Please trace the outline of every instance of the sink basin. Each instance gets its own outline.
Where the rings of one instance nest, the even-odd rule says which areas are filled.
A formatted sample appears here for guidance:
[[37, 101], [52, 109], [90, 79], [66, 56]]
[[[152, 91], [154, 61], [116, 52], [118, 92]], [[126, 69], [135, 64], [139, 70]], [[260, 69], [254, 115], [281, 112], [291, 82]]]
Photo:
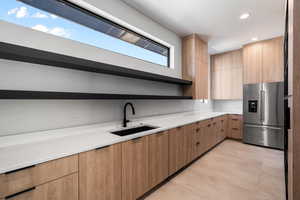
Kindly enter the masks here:
[[136, 127], [124, 129], [116, 131], [112, 131], [111, 133], [119, 136], [125, 136], [141, 132], [151, 130], [158, 128], [159, 127], [147, 126], [149, 125], [145, 125], [137, 127]]

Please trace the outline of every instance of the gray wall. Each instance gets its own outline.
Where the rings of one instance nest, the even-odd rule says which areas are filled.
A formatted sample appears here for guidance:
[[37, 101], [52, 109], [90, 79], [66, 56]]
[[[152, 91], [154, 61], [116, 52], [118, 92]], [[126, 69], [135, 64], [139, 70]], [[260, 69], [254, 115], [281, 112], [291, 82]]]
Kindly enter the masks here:
[[[0, 21], [0, 41], [8, 42], [41, 49], [113, 64], [120, 65], [127, 67], [175, 77], [181, 77], [181, 47], [180, 38], [175, 34], [155, 23], [130, 7], [118, 0], [103, 1], [87, 0], [92, 4], [111, 13], [133, 25], [137, 26], [145, 31], [166, 41], [175, 47], [175, 69], [167, 69], [157, 65], [100, 49], [69, 40], [46, 34]], [[35, 90], [86, 92], [122, 93], [137, 94], [176, 95], [182, 94], [181, 87], [174, 85], [126, 78], [57, 68], [52, 67], [5, 60], [0, 60], [0, 89]], [[43, 100], [0, 100], [0, 136], [75, 126], [112, 121], [121, 120], [122, 106], [126, 101], [105, 101], [101, 100], [97, 101]], [[184, 100], [166, 101], [133, 101], [136, 106], [137, 114], [135, 117], [147, 116], [196, 110], [200, 110], [204, 112], [212, 111], [212, 103], [204, 104], [198, 101]]]

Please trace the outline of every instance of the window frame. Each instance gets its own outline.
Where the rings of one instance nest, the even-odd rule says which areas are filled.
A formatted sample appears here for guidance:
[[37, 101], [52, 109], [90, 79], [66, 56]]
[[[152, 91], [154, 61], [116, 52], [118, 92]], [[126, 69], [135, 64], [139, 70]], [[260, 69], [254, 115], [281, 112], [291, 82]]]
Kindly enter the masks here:
[[[168, 43], [149, 34], [115, 17], [84, 1], [80, 0], [55, 0], [62, 3], [88, 15], [118, 28], [122, 29], [127, 32], [132, 33], [145, 40], [147, 40], [154, 44], [161, 46], [168, 49], [167, 58], [167, 65], [160, 64], [151, 62], [151, 61], [138, 58], [134, 57], [132, 58], [138, 59], [158, 65], [164, 67], [168, 69], [174, 69], [174, 47]], [[100, 31], [98, 30], [94, 30], [96, 31], [109, 36], [136, 46], [142, 48], [146, 50], [151, 51], [147, 49], [133, 43], [123, 40], [122, 39]], [[83, 24], [85, 23], [73, 22], [81, 25], [93, 29]], [[133, 57], [124, 53], [119, 53], [126, 56]], [[165, 56], [157, 52], [152, 51], [154, 53]], [[40, 9], [39, 6], [35, 8]], [[72, 19], [66, 19], [72, 21]], [[50, 11], [45, 11], [50, 13]], [[102, 47], [94, 46], [100, 48]], [[25, 3], [27, 2], [22, 2]], [[54, 14], [56, 13], [51, 13]], [[109, 51], [111, 50], [106, 50]]]

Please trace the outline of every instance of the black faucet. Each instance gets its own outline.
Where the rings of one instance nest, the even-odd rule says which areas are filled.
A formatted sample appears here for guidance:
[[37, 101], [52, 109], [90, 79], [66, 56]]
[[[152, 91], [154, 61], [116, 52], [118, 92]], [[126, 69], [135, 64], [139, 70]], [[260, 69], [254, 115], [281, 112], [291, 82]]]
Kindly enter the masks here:
[[132, 114], [135, 115], [135, 111], [134, 107], [132, 103], [129, 102], [124, 105], [124, 109], [123, 113], [124, 111], [123, 115], [124, 113], [123, 123], [123, 127], [127, 127], [127, 122], [128, 124], [129, 120], [127, 120], [126, 114], [126, 110], [128, 105], [131, 106], [132, 110]]

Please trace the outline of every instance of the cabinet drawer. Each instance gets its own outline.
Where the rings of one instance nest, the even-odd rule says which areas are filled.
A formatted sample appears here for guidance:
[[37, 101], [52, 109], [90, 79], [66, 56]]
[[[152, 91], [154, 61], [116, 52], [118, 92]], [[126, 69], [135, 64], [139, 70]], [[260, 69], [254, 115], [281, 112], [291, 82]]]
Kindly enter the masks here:
[[0, 175], [0, 198], [6, 196], [10, 195], [29, 189], [33, 187], [47, 182], [64, 176], [78, 171], [78, 155], [73, 155], [75, 156], [71, 156], [64, 158], [59, 159], [52, 161], [46, 162], [38, 165], [29, 167], [14, 171], [5, 173]]
[[69, 175], [51, 182], [46, 183], [38, 186], [37, 187], [33, 187], [19, 193], [8, 196], [5, 197], [5, 200], [50, 200], [48, 199], [55, 200], [78, 200], [78, 175], [79, 174], [76, 173]]
[[232, 128], [230, 131], [231, 133], [231, 137], [234, 139], [242, 139], [242, 133], [241, 129], [236, 128]]
[[230, 120], [231, 128], [236, 128], [240, 129], [241, 127], [241, 121], [237, 119], [232, 119]]

